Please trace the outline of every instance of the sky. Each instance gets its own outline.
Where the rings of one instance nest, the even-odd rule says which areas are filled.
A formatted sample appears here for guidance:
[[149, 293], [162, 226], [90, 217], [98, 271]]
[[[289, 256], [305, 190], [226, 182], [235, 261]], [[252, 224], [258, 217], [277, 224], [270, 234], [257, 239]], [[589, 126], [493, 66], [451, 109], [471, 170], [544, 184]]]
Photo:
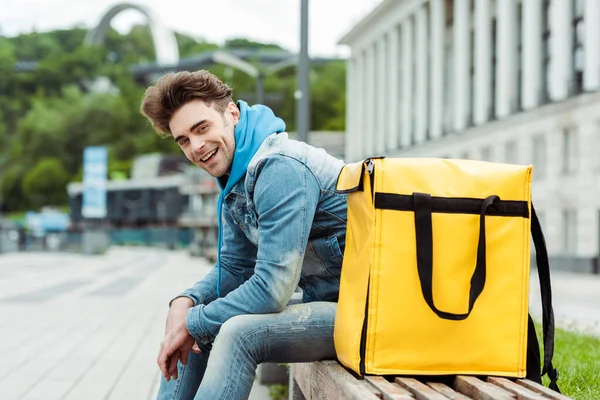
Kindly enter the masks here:
[[[96, 26], [103, 14], [116, 4], [127, 2], [142, 5], [151, 9], [164, 25], [173, 30], [220, 44], [231, 38], [242, 37], [261, 42], [275, 43], [295, 53], [299, 47], [300, 0], [135, 0], [127, 1], [105, 0], [1, 0], [0, 13], [0, 35], [10, 36], [35, 31], [40, 32], [56, 29], [67, 29], [78, 26], [89, 28]], [[339, 40], [357, 23], [383, 0], [309, 0], [309, 52], [311, 56], [348, 56], [347, 46], [338, 45]], [[133, 24], [145, 22], [144, 18], [134, 10], [126, 10], [112, 20], [112, 26], [124, 34]]]

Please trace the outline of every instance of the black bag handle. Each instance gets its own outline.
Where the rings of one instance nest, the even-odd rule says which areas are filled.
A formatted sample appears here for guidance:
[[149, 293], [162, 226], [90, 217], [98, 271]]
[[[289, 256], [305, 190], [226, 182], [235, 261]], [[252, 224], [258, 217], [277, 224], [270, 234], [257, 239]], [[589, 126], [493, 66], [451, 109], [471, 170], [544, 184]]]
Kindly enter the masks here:
[[451, 313], [439, 310], [435, 305], [433, 299], [432, 286], [433, 264], [432, 213], [431, 202], [431, 195], [426, 193], [413, 193], [415, 220], [417, 263], [418, 271], [422, 292], [425, 300], [431, 309], [441, 318], [452, 320], [464, 320], [469, 316], [477, 299], [482, 292], [485, 285], [486, 277], [486, 246], [485, 223], [485, 216], [488, 209], [499, 197], [494, 195], [487, 197], [482, 204], [480, 214], [480, 228], [477, 252], [477, 260], [475, 269], [470, 282], [469, 305], [468, 313], [460, 314]]
[[542, 301], [542, 313], [544, 360], [541, 375], [547, 374], [550, 379], [549, 389], [550, 388], [560, 393], [557, 383], [558, 377], [558, 371], [554, 367], [552, 361], [554, 349], [554, 338], [555, 324], [552, 303], [552, 298], [550, 272], [548, 255], [544, 236], [542, 232], [540, 223], [534, 208], [532, 204], [531, 208], [532, 212], [531, 231], [536, 252], [536, 263], [538, 271]]

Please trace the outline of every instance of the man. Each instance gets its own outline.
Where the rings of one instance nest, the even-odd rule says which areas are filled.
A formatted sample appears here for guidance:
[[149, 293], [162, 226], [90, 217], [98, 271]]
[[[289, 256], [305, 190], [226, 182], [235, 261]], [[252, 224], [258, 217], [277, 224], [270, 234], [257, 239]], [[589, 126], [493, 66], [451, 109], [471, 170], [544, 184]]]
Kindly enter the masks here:
[[[336, 180], [344, 163], [321, 150], [288, 138], [283, 121], [275, 116], [269, 108], [261, 105], [250, 107], [243, 101], [233, 102], [230, 88], [207, 71], [166, 74], [146, 91], [140, 109], [160, 134], [172, 136], [190, 161], [216, 178], [221, 190], [218, 204], [219, 222], [219, 247], [218, 262], [204, 278], [171, 302], [166, 325], [166, 333], [157, 360], [163, 376], [158, 399], [246, 399], [250, 393], [257, 364], [264, 362], [305, 362], [335, 358], [333, 330], [345, 237], [347, 207], [345, 195], [335, 193]], [[303, 290], [302, 304], [287, 305], [298, 286]]]

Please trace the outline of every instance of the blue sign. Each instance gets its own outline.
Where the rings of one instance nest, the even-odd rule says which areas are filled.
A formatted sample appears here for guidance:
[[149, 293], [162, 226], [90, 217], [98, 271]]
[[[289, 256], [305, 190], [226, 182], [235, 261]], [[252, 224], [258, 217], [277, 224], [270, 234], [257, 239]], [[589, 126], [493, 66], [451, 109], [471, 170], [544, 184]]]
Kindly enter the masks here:
[[28, 211], [25, 215], [26, 226], [35, 233], [42, 234], [49, 231], [65, 231], [68, 227], [70, 221], [68, 215], [64, 213], [56, 211], [45, 211], [40, 213]]
[[108, 153], [106, 147], [98, 146], [92, 146], [84, 148], [83, 167], [83, 184], [82, 215], [86, 218], [104, 218], [107, 212], [106, 207], [107, 189], [107, 171]]

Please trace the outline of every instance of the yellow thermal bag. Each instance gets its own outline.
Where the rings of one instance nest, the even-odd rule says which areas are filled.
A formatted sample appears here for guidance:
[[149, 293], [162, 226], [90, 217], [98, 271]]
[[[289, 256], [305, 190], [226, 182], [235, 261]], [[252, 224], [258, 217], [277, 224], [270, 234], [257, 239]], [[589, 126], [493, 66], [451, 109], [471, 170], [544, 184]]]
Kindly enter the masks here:
[[[534, 237], [543, 296], [544, 338], [544, 370], [555, 384], [556, 371], [551, 364], [554, 331], [547, 252], [539, 224], [531, 205], [531, 181], [532, 167], [465, 160], [375, 158], [345, 166], [339, 176], [337, 190], [348, 194], [348, 223], [334, 338], [337, 355], [340, 362], [360, 375], [369, 374], [442, 375], [468, 374], [519, 377], [530, 376], [539, 381], [539, 348], [528, 309], [530, 263], [530, 235], [533, 219]], [[528, 361], [528, 346], [533, 353]]]

